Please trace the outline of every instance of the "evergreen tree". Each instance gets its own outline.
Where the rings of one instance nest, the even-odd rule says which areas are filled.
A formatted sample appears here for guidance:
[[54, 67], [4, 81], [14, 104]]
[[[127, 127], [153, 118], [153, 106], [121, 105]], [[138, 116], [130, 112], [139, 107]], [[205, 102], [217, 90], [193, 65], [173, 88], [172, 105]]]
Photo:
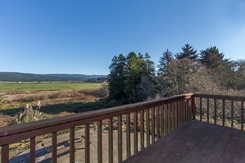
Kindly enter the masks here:
[[160, 57], [158, 68], [159, 68], [158, 73], [159, 76], [164, 75], [164, 70], [163, 70], [166, 65], [173, 59], [174, 59], [173, 54], [172, 52], [167, 49], [162, 55], [162, 57]]
[[196, 49], [195, 51], [194, 48], [189, 44], [187, 44], [183, 47], [182, 48], [183, 52], [181, 52], [178, 54], [177, 54], [176, 58], [178, 59], [182, 59], [184, 58], [196, 60], [198, 57]]

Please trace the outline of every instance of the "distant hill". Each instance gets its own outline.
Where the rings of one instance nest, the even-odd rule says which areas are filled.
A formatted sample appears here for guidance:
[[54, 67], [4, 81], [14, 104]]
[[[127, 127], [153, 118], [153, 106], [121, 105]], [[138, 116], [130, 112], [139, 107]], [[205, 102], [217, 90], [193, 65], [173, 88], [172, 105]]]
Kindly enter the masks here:
[[35, 74], [27, 73], [9, 72], [0, 72], [0, 81], [10, 81], [15, 82], [20, 81], [24, 82], [39, 81], [85, 81], [88, 79], [95, 78], [106, 77], [106, 75], [93, 75], [75, 74]]

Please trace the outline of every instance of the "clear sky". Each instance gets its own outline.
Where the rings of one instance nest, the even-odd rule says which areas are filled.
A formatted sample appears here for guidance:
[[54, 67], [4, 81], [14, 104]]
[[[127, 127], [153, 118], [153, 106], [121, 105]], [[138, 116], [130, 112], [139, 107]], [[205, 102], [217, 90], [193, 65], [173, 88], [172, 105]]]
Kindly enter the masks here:
[[131, 51], [144, 54], [148, 52], [157, 66], [160, 57], [167, 48], [174, 53], [180, 52], [182, 47], [187, 43], [191, 44], [197, 51], [204, 50], [211, 46], [217, 46], [220, 52], [225, 53], [225, 58], [229, 58], [233, 60], [241, 59], [245, 59], [245, 0], [173, 0], [169, 1], [163, 0], [0, 0], [0, 71], [7, 72], [13, 72], [36, 73], [44, 74], [49, 73], [88, 74], [100, 74], [107, 75], [109, 72], [109, 66], [113, 57], [122, 53], [126, 56]]

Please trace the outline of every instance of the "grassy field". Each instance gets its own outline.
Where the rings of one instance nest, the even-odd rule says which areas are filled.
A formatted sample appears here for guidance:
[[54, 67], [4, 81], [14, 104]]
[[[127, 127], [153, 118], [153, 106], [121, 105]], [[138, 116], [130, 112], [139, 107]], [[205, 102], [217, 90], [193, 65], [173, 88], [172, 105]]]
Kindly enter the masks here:
[[59, 90], [76, 89], [82, 89], [97, 88], [101, 86], [101, 83], [78, 83], [60, 82], [55, 82], [57, 83], [52, 82], [50, 83], [19, 83], [21, 84], [15, 83], [0, 83], [0, 92], [18, 91], [31, 91], [44, 90], [42, 91], [49, 90]]

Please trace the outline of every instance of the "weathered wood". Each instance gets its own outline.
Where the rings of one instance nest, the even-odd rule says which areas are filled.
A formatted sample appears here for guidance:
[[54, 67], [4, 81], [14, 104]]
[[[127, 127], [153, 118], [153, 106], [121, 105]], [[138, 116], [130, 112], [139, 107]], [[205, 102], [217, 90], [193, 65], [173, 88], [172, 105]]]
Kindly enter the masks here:
[[151, 129], [152, 139], [152, 143], [156, 142], [155, 141], [155, 108], [153, 108], [155, 107], [151, 108]]
[[163, 105], [160, 106], [161, 114], [161, 123], [160, 121], [161, 125], [161, 137], [165, 136], [164, 135], [164, 121], [165, 123], [164, 118], [164, 109]]
[[223, 105], [222, 116], [223, 126], [225, 126], [225, 100], [223, 99], [222, 101]]
[[[102, 163], [102, 121], [97, 121], [97, 152], [98, 150], [97, 155], [97, 161], [98, 163]], [[120, 126], [119, 124], [118, 128], [118, 131], [120, 127]], [[120, 139], [118, 139], [118, 144], [120, 141]], [[119, 159], [119, 155], [118, 153], [118, 157]], [[119, 119], [118, 122], [119, 123]], [[118, 132], [119, 134], [119, 130]], [[118, 147], [119, 148], [119, 144]], [[119, 151], [119, 149], [117, 150]]]
[[134, 153], [135, 155], [138, 151], [138, 119], [137, 112], [134, 112]]
[[140, 113], [140, 134], [141, 136], [140, 135], [141, 143], [141, 150], [144, 149], [144, 110], [141, 110]]
[[196, 118], [196, 98], [194, 95], [192, 98], [192, 119], [195, 120]]
[[1, 163], [8, 163], [9, 161], [9, 145], [2, 145], [4, 146], [0, 146], [2, 147], [1, 152]]
[[52, 135], [52, 163], [57, 163], [57, 132], [53, 132]]
[[160, 117], [159, 116], [159, 107], [156, 107], [156, 129], [157, 135], [156, 133], [157, 137], [157, 141], [160, 137], [160, 128], [159, 121]]
[[163, 110], [164, 108], [164, 135], [168, 134], [168, 114], [167, 105], [164, 105]]
[[86, 124], [85, 127], [85, 163], [89, 163], [90, 161], [90, 124]]
[[199, 94], [195, 93], [194, 96], [195, 97], [209, 98], [216, 99], [232, 100], [237, 101], [244, 101], [245, 100], [245, 96], [233, 96], [221, 95], [217, 95], [203, 94]]
[[127, 114], [126, 117], [126, 144], [127, 154], [127, 158], [131, 156], [131, 150], [130, 135], [130, 114]]
[[241, 130], [245, 130], [243, 128], [243, 101], [241, 101]]
[[214, 124], [217, 124], [217, 111], [216, 106], [217, 108], [216, 104], [217, 105], [216, 99], [214, 99]]
[[207, 98], [207, 121], [209, 124], [209, 98]]
[[234, 113], [233, 109], [234, 103], [233, 105], [233, 100], [231, 100], [231, 128], [233, 128], [233, 120], [234, 122], [233, 117], [234, 117], [233, 114]]
[[202, 97], [200, 97], [200, 121], [202, 121]]
[[[70, 129], [70, 163], [75, 163], [75, 128], [73, 127], [71, 128]], [[85, 134], [85, 140], [87, 138]], [[89, 159], [88, 161], [85, 163], [89, 163]], [[86, 155], [90, 156], [89, 153]]]
[[108, 155], [109, 161], [109, 163], [113, 163], [113, 122], [111, 117], [109, 120], [108, 118], [108, 151], [109, 157]]
[[147, 142], [146, 140], [146, 145], [149, 146], [150, 144], [150, 122], [149, 113], [149, 109], [146, 109], [146, 138]]
[[30, 161], [31, 163], [35, 163], [35, 137], [31, 138], [30, 139]]
[[122, 162], [122, 115], [121, 115], [119, 116], [118, 117], [118, 162]]

